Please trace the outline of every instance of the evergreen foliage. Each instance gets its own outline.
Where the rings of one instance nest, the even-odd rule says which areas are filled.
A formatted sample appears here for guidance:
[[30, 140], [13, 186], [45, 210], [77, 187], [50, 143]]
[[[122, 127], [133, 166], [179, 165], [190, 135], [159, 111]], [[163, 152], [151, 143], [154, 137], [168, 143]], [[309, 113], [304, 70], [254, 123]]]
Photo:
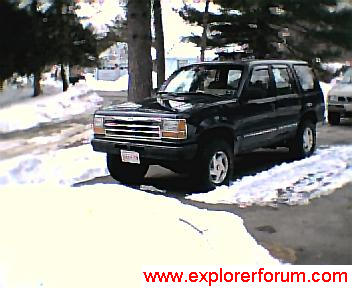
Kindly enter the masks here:
[[0, 0], [0, 35], [1, 39], [0, 52], [0, 80], [4, 80], [10, 77], [14, 72], [18, 72], [24, 74], [25, 70], [22, 64], [22, 58], [25, 48], [26, 40], [29, 39], [29, 33], [27, 29], [23, 29], [23, 27], [29, 27], [30, 19], [25, 11], [19, 9], [15, 2], [13, 3], [6, 0]]
[[97, 48], [98, 54], [102, 53], [103, 52], [113, 45], [118, 42], [123, 42], [127, 43], [127, 21], [124, 19], [120, 17], [116, 17], [113, 24], [107, 26], [108, 28], [108, 32], [98, 36], [99, 41], [97, 43]]
[[[296, 58], [311, 61], [315, 59], [328, 60], [337, 58], [347, 50], [352, 49], [352, 10], [348, 8], [339, 9], [337, 0], [258, 0], [243, 0], [239, 1], [227, 0], [214, 0], [213, 2], [222, 6], [219, 14], [209, 13], [209, 29], [207, 43], [207, 47], [224, 47], [234, 44], [242, 45], [257, 58]], [[187, 22], [202, 26], [203, 13], [193, 8], [185, 6], [179, 13]], [[200, 45], [200, 36], [190, 36], [189, 40]]]
[[[34, 74], [35, 78], [34, 89], [34, 97], [40, 93], [40, 75], [46, 66], [60, 63], [64, 68], [64, 65], [73, 65], [90, 66], [96, 64], [98, 60], [97, 39], [91, 30], [83, 27], [78, 16], [74, 13], [78, 5], [72, 0], [46, 0], [46, 9], [36, 0], [32, 0], [28, 4], [24, 4], [19, 1], [4, 0], [0, 0], [0, 34], [2, 38], [0, 49], [0, 79], [6, 79], [16, 72], [25, 75], [29, 75]], [[62, 87], [66, 90], [68, 85], [65, 82]]]

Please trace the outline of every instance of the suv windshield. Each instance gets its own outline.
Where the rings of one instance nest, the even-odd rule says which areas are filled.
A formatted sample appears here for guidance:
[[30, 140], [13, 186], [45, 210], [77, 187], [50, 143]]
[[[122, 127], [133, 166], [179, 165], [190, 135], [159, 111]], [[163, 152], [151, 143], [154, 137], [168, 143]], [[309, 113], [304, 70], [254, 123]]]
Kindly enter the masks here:
[[351, 84], [352, 82], [352, 68], [351, 68], [347, 70], [344, 75], [343, 80], [342, 78], [341, 83], [346, 84]]
[[180, 70], [173, 75], [171, 77], [161, 92], [164, 93], [188, 93], [216, 95], [234, 95], [238, 88], [242, 73], [242, 66], [220, 65], [193, 65]]

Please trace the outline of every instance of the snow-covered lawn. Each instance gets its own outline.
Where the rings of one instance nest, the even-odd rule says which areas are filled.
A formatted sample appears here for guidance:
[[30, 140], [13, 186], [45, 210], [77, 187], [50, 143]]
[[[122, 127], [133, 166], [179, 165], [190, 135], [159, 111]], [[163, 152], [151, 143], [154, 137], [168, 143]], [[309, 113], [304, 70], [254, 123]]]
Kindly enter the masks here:
[[[33, 94], [33, 88], [32, 84], [28, 83], [20, 87], [10, 84], [4, 87], [3, 91], [0, 91], [0, 108], [10, 104], [15, 102], [24, 101], [31, 98]], [[50, 95], [59, 94], [62, 90], [62, 82], [52, 80], [49, 78], [41, 81], [43, 93], [40, 97], [44, 97]]]
[[0, 287], [63, 287], [67, 288], [86, 287], [141, 287], [141, 270], [144, 265], [192, 265], [211, 264], [223, 265], [250, 264], [263, 265], [280, 264], [267, 251], [256, 243], [243, 226], [243, 221], [237, 216], [224, 212], [212, 212], [185, 205], [176, 200], [149, 194], [119, 185], [100, 185], [75, 188], [62, 186], [30, 185], [3, 187], [0, 192]]
[[84, 145], [77, 147], [48, 152], [50, 153], [40, 155], [30, 154], [17, 157], [0, 162], [0, 185], [27, 184], [52, 184], [56, 185], [61, 184], [66, 185], [70, 185], [92, 179], [96, 177], [108, 175], [105, 160], [105, 154], [101, 153], [97, 153], [93, 151], [90, 145]]
[[107, 174], [104, 155], [92, 151], [89, 145], [61, 150], [44, 155], [27, 155], [0, 162], [0, 287], [140, 287], [141, 268], [145, 265], [176, 265], [217, 264], [221, 265], [252, 264], [262, 265], [279, 264], [263, 247], [259, 246], [246, 230], [241, 219], [233, 214], [222, 212], [212, 212], [185, 205], [177, 200], [150, 194], [120, 185], [105, 185], [101, 184], [72, 187], [73, 183], [82, 181]]
[[0, 109], [0, 133], [4, 133], [19, 130], [23, 130], [37, 126], [42, 123], [46, 123], [65, 120], [71, 118], [75, 115], [81, 114], [96, 107], [103, 100], [96, 93], [92, 93], [87, 85], [83, 84], [78, 84], [75, 86], [70, 88], [68, 91], [61, 93], [55, 95], [35, 98], [31, 98], [21, 103], [16, 104]]

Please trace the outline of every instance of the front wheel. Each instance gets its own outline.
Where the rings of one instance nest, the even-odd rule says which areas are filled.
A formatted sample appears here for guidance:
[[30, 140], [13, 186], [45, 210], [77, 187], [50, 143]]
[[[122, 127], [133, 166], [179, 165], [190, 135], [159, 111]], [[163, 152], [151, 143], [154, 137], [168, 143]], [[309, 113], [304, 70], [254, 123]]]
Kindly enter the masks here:
[[305, 119], [300, 125], [297, 131], [296, 137], [293, 140], [290, 146], [290, 152], [292, 152], [294, 156], [301, 159], [307, 157], [311, 156], [314, 152], [316, 148], [316, 125], [311, 122], [312, 121], [306, 120]]
[[200, 189], [205, 190], [210, 190], [222, 185], [228, 185], [231, 179], [233, 172], [233, 167], [234, 157], [233, 152], [230, 145], [226, 142], [222, 140], [212, 141], [204, 145], [200, 153], [196, 162], [196, 166], [193, 171], [192, 176], [197, 177], [196, 181], [198, 181]]
[[125, 163], [121, 161], [121, 157], [119, 155], [111, 154], [107, 154], [107, 167], [111, 176], [117, 181], [122, 183], [131, 184], [139, 184], [144, 178], [149, 168], [149, 165], [141, 163], [142, 164], [137, 164]]

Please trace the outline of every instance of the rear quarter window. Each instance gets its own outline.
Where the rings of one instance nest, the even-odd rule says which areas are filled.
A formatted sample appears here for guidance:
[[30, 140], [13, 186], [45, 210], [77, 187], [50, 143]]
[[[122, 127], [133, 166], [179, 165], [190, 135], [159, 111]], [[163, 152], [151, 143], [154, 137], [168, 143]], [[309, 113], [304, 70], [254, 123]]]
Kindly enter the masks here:
[[305, 91], [311, 91], [315, 89], [315, 77], [312, 68], [306, 65], [294, 65], [293, 67], [298, 77], [300, 84], [301, 88]]

